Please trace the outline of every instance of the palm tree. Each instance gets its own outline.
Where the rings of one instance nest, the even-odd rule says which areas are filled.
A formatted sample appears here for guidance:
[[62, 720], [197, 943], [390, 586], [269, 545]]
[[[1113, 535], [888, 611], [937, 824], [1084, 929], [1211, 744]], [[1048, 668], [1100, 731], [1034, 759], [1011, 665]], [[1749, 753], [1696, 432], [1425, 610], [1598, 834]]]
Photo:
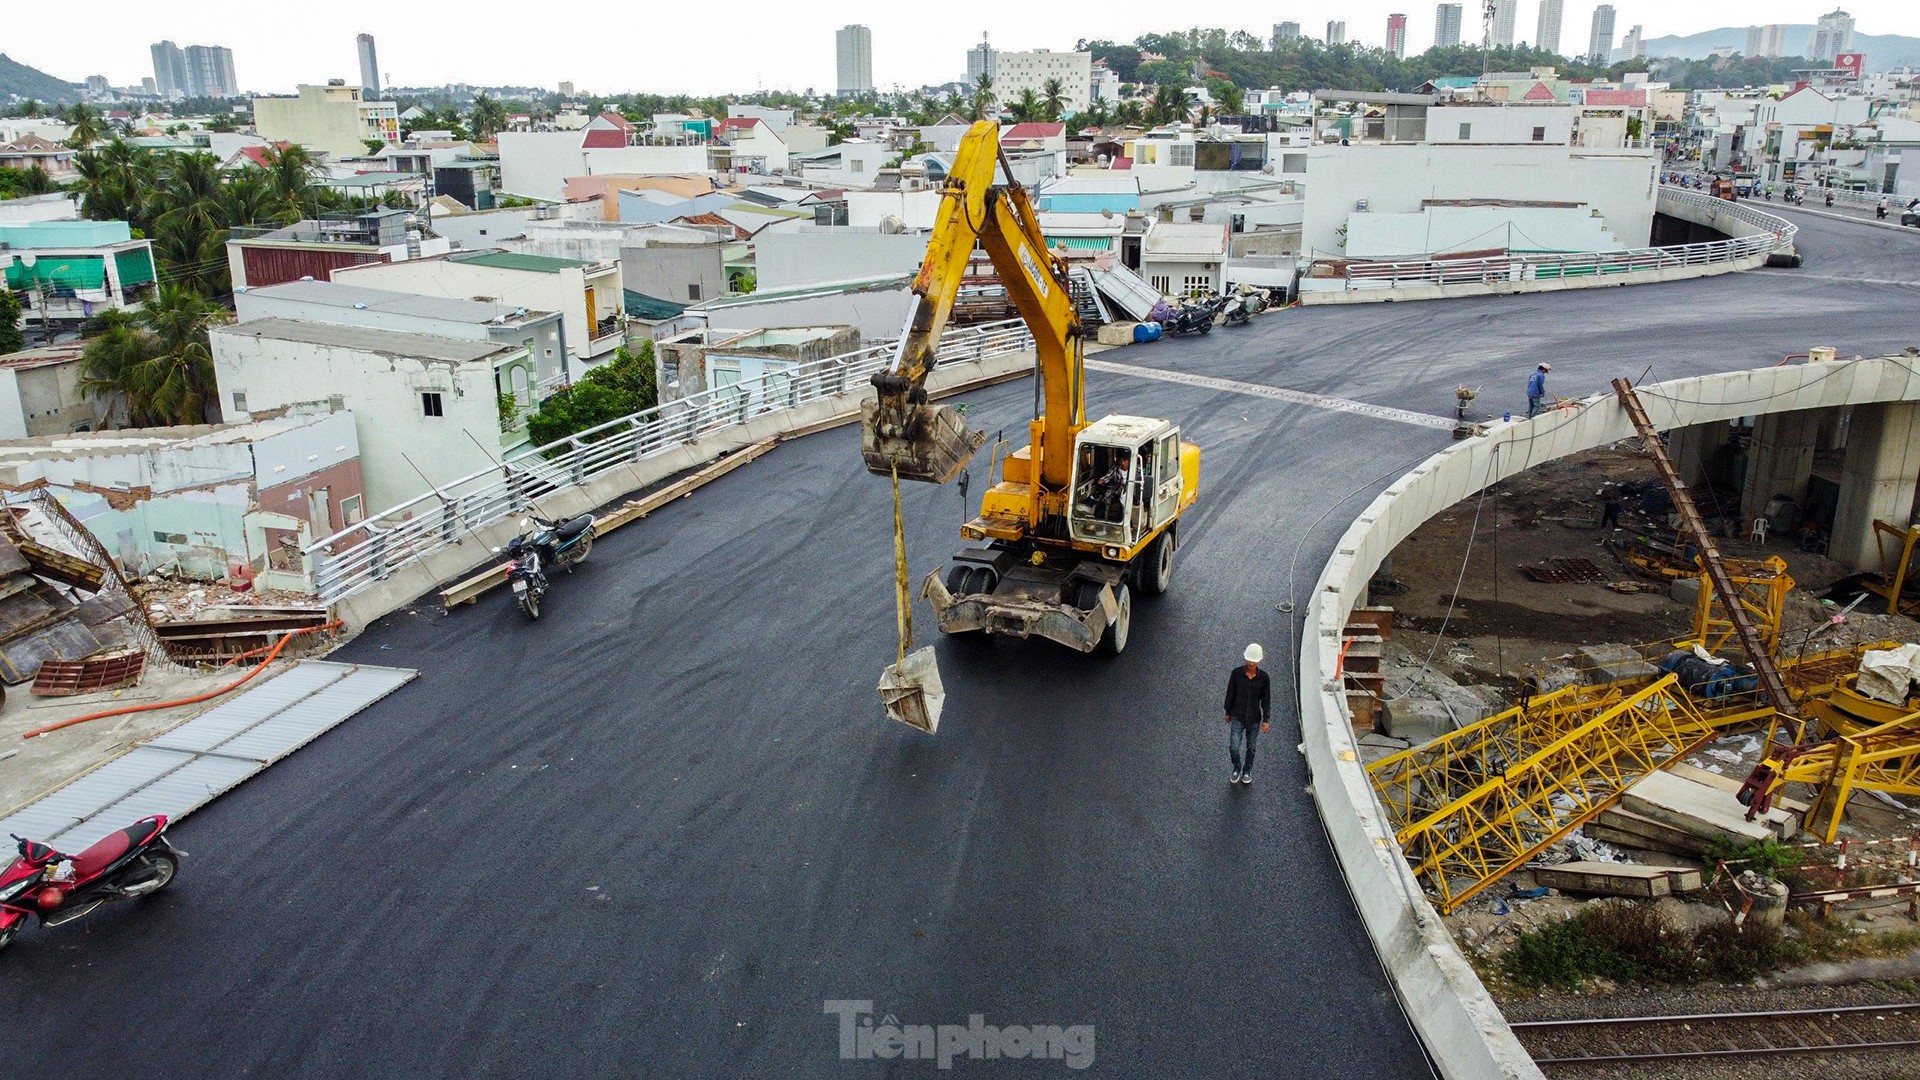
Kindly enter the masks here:
[[309, 215], [307, 210], [315, 205], [313, 180], [315, 165], [309, 152], [303, 145], [291, 143], [285, 146], [270, 146], [263, 153], [269, 188], [280, 221], [289, 225]]
[[503, 129], [507, 120], [507, 114], [504, 105], [487, 94], [481, 93], [474, 100], [469, 116], [470, 127], [474, 139], [478, 141], [489, 141]]
[[987, 119], [993, 114], [997, 100], [991, 77], [983, 72], [976, 80], [971, 98], [971, 106], [969, 112], [970, 119], [976, 121]]
[[84, 150], [102, 137], [102, 118], [100, 113], [85, 103], [75, 103], [63, 118], [70, 126], [70, 133], [65, 145], [71, 148]]
[[1056, 77], [1045, 79], [1040, 93], [1041, 105], [1041, 118], [1049, 122], [1055, 122], [1062, 119], [1066, 103], [1066, 96], [1062, 80]]
[[1227, 114], [1241, 114], [1244, 106], [1244, 93], [1240, 86], [1230, 83], [1220, 89], [1218, 96], [1220, 111]]
[[1030, 86], [1022, 90], [1019, 98], [1007, 107], [1007, 112], [1018, 122], [1029, 122], [1037, 119], [1041, 110], [1040, 98]]
[[115, 414], [124, 407], [128, 423], [136, 427], [205, 423], [217, 384], [208, 343], [208, 328], [219, 309], [192, 291], [174, 284], [163, 284], [138, 314], [116, 309], [104, 312], [92, 322], [96, 332], [83, 352], [80, 390], [107, 403], [105, 425], [110, 427]]
[[227, 179], [223, 192], [224, 217], [232, 226], [246, 226], [262, 224], [271, 220], [275, 200], [265, 170], [250, 165]]
[[1113, 118], [1113, 112], [1104, 98], [1090, 103], [1087, 109], [1075, 115], [1075, 122], [1077, 126], [1103, 127]]

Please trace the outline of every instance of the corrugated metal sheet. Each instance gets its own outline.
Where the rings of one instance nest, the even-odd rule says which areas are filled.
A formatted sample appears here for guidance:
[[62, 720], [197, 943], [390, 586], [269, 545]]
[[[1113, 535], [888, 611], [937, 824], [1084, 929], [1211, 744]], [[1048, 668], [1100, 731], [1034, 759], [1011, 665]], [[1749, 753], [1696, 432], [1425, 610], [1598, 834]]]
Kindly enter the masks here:
[[415, 670], [307, 660], [254, 689], [221, 704], [169, 732], [88, 773], [0, 821], [0, 834], [11, 832], [39, 839], [71, 853], [144, 816], [162, 812], [178, 820], [418, 676]]
[[277, 284], [309, 277], [319, 281], [328, 281], [333, 270], [362, 264], [389, 261], [387, 256], [362, 248], [348, 248], [340, 250], [323, 250], [320, 245], [302, 248], [257, 246], [242, 243], [241, 248], [246, 284], [251, 288]]

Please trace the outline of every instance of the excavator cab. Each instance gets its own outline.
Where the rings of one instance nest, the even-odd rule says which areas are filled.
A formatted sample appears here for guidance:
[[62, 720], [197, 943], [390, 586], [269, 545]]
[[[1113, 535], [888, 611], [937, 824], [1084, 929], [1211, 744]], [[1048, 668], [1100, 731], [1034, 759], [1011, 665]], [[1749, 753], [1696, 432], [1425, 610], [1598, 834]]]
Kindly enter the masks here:
[[1125, 552], [1134, 548], [1151, 532], [1180, 511], [1181, 476], [1179, 431], [1165, 420], [1115, 415], [1086, 426], [1076, 438], [1069, 526], [1073, 539]]

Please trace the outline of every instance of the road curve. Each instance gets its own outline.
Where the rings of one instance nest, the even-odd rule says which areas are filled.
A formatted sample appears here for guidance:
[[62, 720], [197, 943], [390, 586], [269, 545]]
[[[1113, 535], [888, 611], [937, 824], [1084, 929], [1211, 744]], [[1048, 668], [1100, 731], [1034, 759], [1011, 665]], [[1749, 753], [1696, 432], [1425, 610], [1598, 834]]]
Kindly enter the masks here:
[[[892, 654], [888, 489], [861, 470], [852, 428], [798, 440], [597, 546], [590, 563], [556, 583], [545, 618], [529, 626], [500, 595], [453, 616], [424, 603], [373, 625], [336, 658], [422, 668], [420, 680], [199, 813], [176, 831], [192, 858], [168, 895], [54, 931], [30, 930], [0, 961], [0, 992], [15, 1063], [43, 1061], [83, 1074], [126, 1066], [163, 1076], [911, 1076], [935, 1063], [843, 1059], [830, 1000], [866, 1000], [904, 1024], [1093, 1025], [1092, 1076], [1411, 1077], [1428, 1069], [1366, 941], [1304, 790], [1286, 656], [1294, 630], [1275, 606], [1311, 585], [1335, 538], [1372, 493], [1449, 439], [1442, 429], [1339, 405], [1340, 400], [1446, 416], [1457, 384], [1480, 386], [1490, 411], [1517, 404], [1534, 362], [1552, 360], [1554, 392], [1584, 395], [1618, 375], [1655, 379], [1758, 366], [1818, 343], [1869, 355], [1920, 343], [1916, 302], [1920, 237], [1809, 218], [1799, 236], [1807, 267], [1651, 286], [1458, 301], [1299, 309], [1102, 359], [1305, 393], [1282, 397], [1097, 371], [1090, 409], [1170, 416], [1204, 447], [1203, 499], [1186, 526], [1172, 594], [1137, 606], [1132, 645], [1114, 661], [1040, 645], [940, 641], [949, 700], [941, 734], [930, 739], [879, 719], [874, 680]], [[1249, 639], [1268, 645], [1278, 711], [1252, 788], [1229, 788], [1219, 703], [1225, 672]], [[953, 549], [963, 501], [953, 486], [906, 492], [915, 577]], [[1023, 381], [970, 395], [976, 425], [1022, 427], [1032, 391]], [[1005, 1061], [953, 1063], [981, 1075], [1065, 1067]]]

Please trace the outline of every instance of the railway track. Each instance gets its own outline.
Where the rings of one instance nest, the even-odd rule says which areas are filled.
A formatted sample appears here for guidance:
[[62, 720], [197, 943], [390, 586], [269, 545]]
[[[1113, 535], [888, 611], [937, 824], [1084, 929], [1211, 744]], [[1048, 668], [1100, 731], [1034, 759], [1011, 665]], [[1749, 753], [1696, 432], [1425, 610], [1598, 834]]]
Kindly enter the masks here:
[[1540, 1066], [1566, 1068], [1577, 1066], [1649, 1062], [1751, 1058], [1814, 1054], [1877, 1055], [1899, 1051], [1920, 1051], [1920, 1002], [1898, 1004], [1814, 1009], [1661, 1016], [1522, 1021], [1510, 1025]]

